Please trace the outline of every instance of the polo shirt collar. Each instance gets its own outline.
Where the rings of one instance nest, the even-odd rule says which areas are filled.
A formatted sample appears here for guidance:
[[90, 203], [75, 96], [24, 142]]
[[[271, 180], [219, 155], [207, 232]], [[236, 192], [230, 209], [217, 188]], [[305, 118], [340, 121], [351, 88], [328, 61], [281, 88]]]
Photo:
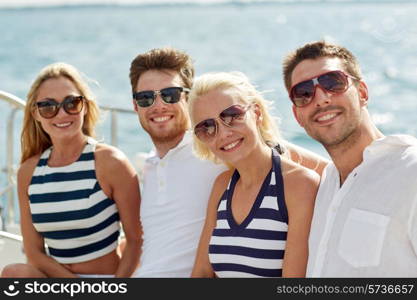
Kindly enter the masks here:
[[[192, 142], [192, 134], [191, 130], [187, 130], [184, 135], [182, 139], [177, 146], [169, 150], [163, 159], [167, 158], [175, 153], [179, 151], [183, 148], [191, 144]], [[161, 159], [159, 157], [156, 153], [156, 149], [155, 148], [149, 153], [150, 157], [146, 158], [146, 162], [153, 164], [157, 164]]]

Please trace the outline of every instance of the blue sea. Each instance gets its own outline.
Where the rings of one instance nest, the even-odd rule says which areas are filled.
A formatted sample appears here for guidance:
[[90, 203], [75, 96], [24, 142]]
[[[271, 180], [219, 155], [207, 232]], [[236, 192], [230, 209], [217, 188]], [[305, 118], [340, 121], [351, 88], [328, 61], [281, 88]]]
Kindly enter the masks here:
[[[184, 50], [194, 58], [197, 75], [212, 71], [243, 71], [273, 103], [274, 113], [280, 120], [280, 127], [284, 137], [296, 144], [326, 156], [324, 149], [306, 135], [293, 118], [290, 103], [283, 84], [281, 62], [286, 53], [307, 42], [320, 39], [330, 40], [342, 44], [352, 51], [360, 61], [370, 92], [369, 110], [378, 126], [385, 134], [404, 133], [417, 136], [416, 94], [417, 88], [417, 1], [194, 1], [161, 2], [153, 1], [88, 1], [60, 1], [5, 1], [0, 1], [0, 89], [24, 99], [31, 82], [43, 66], [58, 61], [64, 61], [74, 65], [87, 76], [100, 104], [117, 107], [132, 109], [131, 93], [128, 74], [131, 61], [139, 53], [161, 46], [171, 46]], [[136, 115], [122, 114], [119, 119], [118, 146], [133, 160], [137, 152], [148, 152], [152, 147], [151, 141], [139, 125]], [[6, 158], [5, 149], [6, 133], [5, 129], [10, 110], [8, 106], [0, 102], [0, 167], [4, 169]], [[106, 142], [110, 142], [109, 116], [104, 115], [99, 129], [100, 137]], [[15, 125], [15, 150], [14, 155], [17, 166], [19, 155], [19, 135], [22, 113], [18, 113]], [[3, 173], [0, 179], [0, 187], [6, 183]]]

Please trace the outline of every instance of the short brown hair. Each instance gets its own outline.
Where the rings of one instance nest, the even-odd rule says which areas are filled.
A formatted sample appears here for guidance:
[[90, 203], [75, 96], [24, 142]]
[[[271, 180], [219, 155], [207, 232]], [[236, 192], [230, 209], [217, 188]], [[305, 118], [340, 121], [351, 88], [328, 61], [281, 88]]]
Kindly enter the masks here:
[[135, 92], [135, 88], [140, 77], [146, 71], [155, 69], [160, 70], [166, 69], [178, 72], [183, 82], [184, 87], [191, 88], [192, 86], [194, 74], [194, 67], [190, 56], [184, 52], [170, 47], [151, 49], [150, 51], [137, 55], [135, 59], [132, 61], [130, 69], [130, 79], [132, 88], [132, 92]]
[[346, 72], [360, 80], [362, 76], [359, 64], [355, 56], [348, 50], [344, 47], [324, 41], [318, 41], [314, 42], [308, 43], [292, 52], [286, 56], [283, 62], [283, 71], [284, 83], [288, 92], [291, 88], [292, 84], [291, 79], [293, 71], [298, 64], [304, 60], [309, 59], [317, 59], [323, 57], [336, 57], [341, 59], [343, 63]]

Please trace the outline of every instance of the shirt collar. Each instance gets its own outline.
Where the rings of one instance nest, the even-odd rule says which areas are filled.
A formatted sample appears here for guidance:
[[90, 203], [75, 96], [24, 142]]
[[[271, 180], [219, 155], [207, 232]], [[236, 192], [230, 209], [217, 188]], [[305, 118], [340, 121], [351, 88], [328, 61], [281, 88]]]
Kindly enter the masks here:
[[174, 151], [182, 148], [192, 143], [192, 132], [191, 130], [187, 130], [184, 135], [183, 138], [178, 145], [169, 151], [168, 153], [172, 151]]
[[[163, 159], [165, 159], [184, 148], [192, 143], [192, 134], [191, 130], [187, 130], [184, 135], [181, 141], [174, 148], [170, 149]], [[146, 159], [146, 162], [153, 164], [156, 164], [161, 160], [157, 154], [155, 149], [154, 149], [148, 154], [151, 156]]]
[[417, 139], [412, 136], [406, 135], [396, 135], [392, 135], [383, 137], [374, 141], [368, 146], [365, 148], [363, 156], [365, 161], [371, 157], [377, 156], [380, 154], [384, 154], [389, 149], [393, 147], [397, 147], [401, 146], [405, 147], [410, 146], [417, 146]]

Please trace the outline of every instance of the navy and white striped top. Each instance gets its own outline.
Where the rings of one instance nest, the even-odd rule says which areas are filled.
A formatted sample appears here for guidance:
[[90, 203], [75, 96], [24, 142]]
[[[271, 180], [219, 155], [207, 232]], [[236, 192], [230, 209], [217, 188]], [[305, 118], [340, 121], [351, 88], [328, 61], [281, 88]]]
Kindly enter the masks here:
[[277, 152], [273, 150], [272, 158], [273, 164], [272, 168], [265, 179], [250, 212], [240, 225], [235, 222], [231, 209], [231, 202], [235, 186], [240, 176], [236, 170], [233, 175], [228, 186], [219, 203], [217, 214], [217, 221], [209, 245], [209, 258], [217, 277], [281, 277], [288, 227], [288, 216], [284, 198], [284, 190], [280, 164], [280, 158]]
[[44, 151], [36, 167], [28, 190], [33, 224], [36, 229], [43, 237], [49, 249], [49, 255], [60, 263], [76, 263], [91, 260], [112, 252], [117, 246], [120, 229], [118, 212], [115, 202], [104, 194], [96, 178], [94, 154], [97, 142], [89, 137], [86, 145], [77, 161], [69, 165], [61, 167], [49, 167], [47, 163], [52, 147]]

